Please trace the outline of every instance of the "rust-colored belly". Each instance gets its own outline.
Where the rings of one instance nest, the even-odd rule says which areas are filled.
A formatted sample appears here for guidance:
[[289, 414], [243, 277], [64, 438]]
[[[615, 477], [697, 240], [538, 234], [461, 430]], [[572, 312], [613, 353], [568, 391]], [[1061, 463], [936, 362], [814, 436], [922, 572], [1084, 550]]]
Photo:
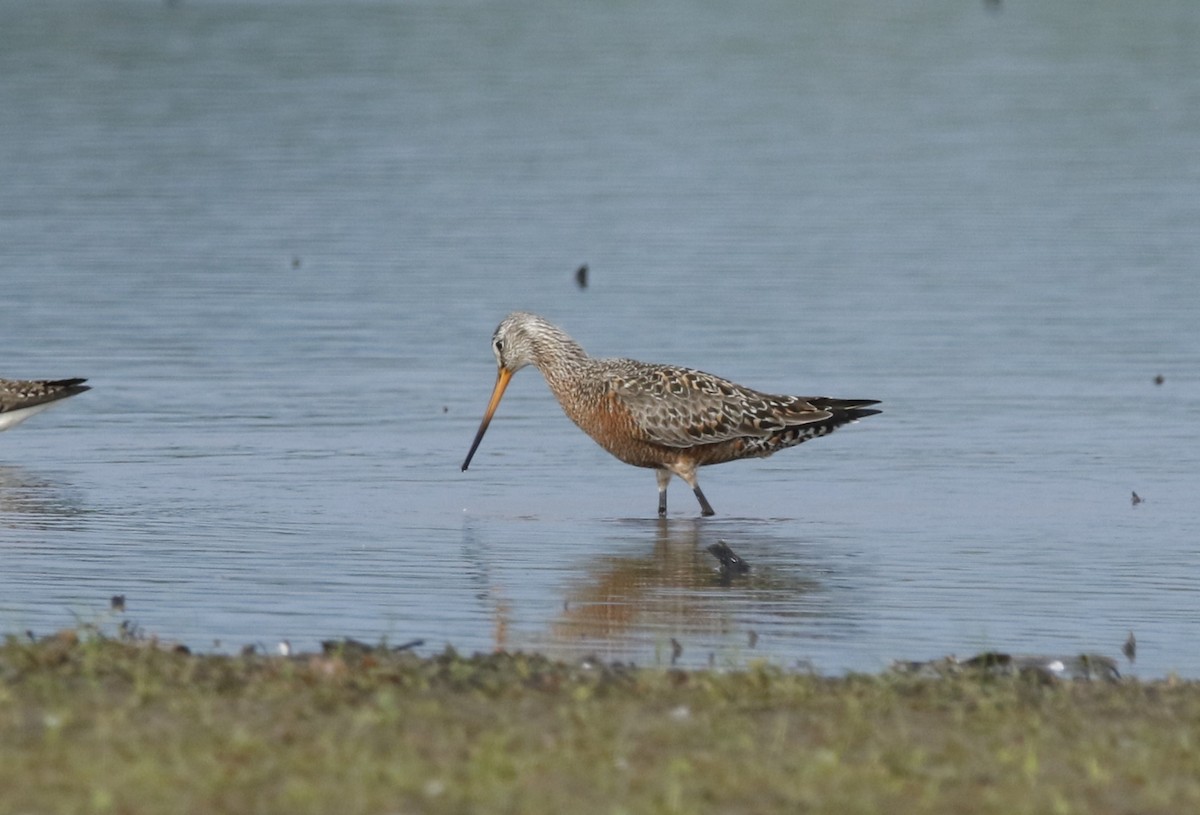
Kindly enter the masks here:
[[709, 444], [700, 444], [688, 447], [673, 447], [649, 441], [630, 413], [616, 396], [610, 393], [599, 399], [595, 405], [587, 409], [563, 404], [564, 411], [578, 426], [603, 448], [621, 461], [634, 466], [659, 469], [671, 464], [686, 462], [694, 466], [702, 466], [735, 460], [746, 456], [746, 442], [741, 438]]

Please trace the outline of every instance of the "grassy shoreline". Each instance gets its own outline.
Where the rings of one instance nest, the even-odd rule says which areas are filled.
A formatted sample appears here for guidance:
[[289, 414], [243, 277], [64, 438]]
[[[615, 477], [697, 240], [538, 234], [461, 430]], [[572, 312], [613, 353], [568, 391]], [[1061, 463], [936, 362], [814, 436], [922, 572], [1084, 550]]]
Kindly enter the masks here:
[[292, 657], [193, 655], [145, 643], [64, 631], [37, 642], [10, 636], [0, 648], [0, 813], [372, 812], [669, 813], [675, 812], [1142, 813], [1200, 811], [1200, 684], [1180, 681], [1059, 682], [1036, 676], [998, 676], [970, 671], [938, 678], [893, 674], [832, 678], [787, 672], [764, 664], [729, 673], [561, 663], [530, 654], [435, 655], [356, 649]]

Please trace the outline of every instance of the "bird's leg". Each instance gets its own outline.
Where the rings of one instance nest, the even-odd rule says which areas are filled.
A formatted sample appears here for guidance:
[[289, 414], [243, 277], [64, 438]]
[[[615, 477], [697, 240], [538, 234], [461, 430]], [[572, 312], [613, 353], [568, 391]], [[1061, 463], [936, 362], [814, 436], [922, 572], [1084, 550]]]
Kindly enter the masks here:
[[665, 516], [667, 509], [666, 499], [667, 493], [667, 487], [672, 474], [669, 470], [659, 469], [656, 473], [658, 488], [659, 501], [658, 506], [658, 512], [659, 516]]
[[681, 478], [691, 487], [701, 507], [701, 516], [712, 516], [715, 512], [700, 489], [696, 475], [697, 466], [691, 461], [687, 459], [680, 459], [666, 465], [670, 469], [665, 472], [669, 472], [664, 481], [663, 475], [659, 475], [660, 490], [663, 491], [661, 499], [665, 501], [665, 480], [669, 480], [669, 473], [673, 473]]

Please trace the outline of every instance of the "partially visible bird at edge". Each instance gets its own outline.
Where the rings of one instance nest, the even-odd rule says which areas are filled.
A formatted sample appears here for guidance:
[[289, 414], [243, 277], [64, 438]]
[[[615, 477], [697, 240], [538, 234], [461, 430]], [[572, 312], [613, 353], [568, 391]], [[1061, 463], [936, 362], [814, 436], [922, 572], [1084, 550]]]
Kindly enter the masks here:
[[514, 311], [495, 330], [491, 344], [498, 366], [497, 379], [484, 415], [461, 470], [466, 471], [515, 372], [531, 364], [539, 370], [567, 416], [604, 449], [624, 463], [657, 471], [659, 516], [667, 514], [667, 487], [672, 476], [678, 476], [690, 486], [705, 517], [715, 514], [696, 480], [699, 467], [747, 458], [763, 457], [827, 434], [841, 426], [881, 412], [872, 408], [879, 400], [773, 395], [759, 392], [698, 370], [618, 358], [593, 358], [559, 327], [532, 313]]
[[50, 407], [59, 401], [90, 389], [82, 378], [73, 378], [60, 380], [16, 380], [0, 379], [0, 431], [7, 430], [19, 424], [35, 414]]

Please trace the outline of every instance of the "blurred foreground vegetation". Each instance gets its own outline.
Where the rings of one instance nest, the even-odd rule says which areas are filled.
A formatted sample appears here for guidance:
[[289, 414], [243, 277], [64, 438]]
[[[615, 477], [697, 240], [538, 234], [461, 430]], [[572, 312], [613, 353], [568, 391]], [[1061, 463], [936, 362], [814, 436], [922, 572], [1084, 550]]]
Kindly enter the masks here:
[[535, 655], [432, 656], [347, 646], [311, 656], [195, 655], [145, 642], [68, 630], [43, 640], [9, 637], [0, 649], [0, 813], [447, 813], [470, 812], [557, 813], [1175, 813], [1200, 811], [1200, 685], [1177, 681], [1063, 682], [1036, 676], [998, 676], [968, 671], [938, 678], [889, 674], [827, 678], [758, 666], [734, 673], [557, 663]]

